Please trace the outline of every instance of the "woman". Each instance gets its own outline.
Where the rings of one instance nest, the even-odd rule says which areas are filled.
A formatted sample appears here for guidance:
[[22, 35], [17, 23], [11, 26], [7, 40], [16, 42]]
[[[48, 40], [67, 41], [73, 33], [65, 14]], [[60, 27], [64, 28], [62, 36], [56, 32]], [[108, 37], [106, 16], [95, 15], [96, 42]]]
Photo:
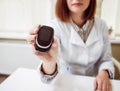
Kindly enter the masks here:
[[56, 17], [58, 18], [53, 20], [47, 24], [46, 25], [53, 27], [55, 31], [55, 36], [54, 41], [50, 50], [48, 53], [43, 53], [36, 51], [34, 47], [36, 34], [40, 27], [41, 26], [35, 27], [37, 28], [33, 30], [35, 31], [30, 32], [30, 36], [28, 40], [33, 46], [34, 53], [41, 59], [42, 59], [42, 62], [39, 67], [39, 71], [41, 75], [41, 79], [45, 82], [49, 82], [56, 76], [58, 72], [65, 73], [80, 75], [91, 76], [96, 76], [96, 78], [94, 82], [94, 88], [95, 90], [104, 91], [111, 91], [111, 86], [109, 78], [113, 78], [114, 76], [114, 69], [113, 64], [111, 58], [110, 44], [108, 36], [108, 30], [106, 25], [105, 22], [95, 17], [96, 4], [96, 0], [57, 0], [56, 5]]

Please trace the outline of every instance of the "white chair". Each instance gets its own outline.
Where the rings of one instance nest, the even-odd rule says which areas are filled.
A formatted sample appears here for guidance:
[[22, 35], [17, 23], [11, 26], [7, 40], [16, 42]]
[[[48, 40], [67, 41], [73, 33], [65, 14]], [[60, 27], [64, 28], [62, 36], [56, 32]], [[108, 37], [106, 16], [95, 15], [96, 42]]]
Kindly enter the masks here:
[[115, 67], [115, 79], [120, 80], [120, 62], [116, 60], [116, 59], [112, 57], [113, 62]]

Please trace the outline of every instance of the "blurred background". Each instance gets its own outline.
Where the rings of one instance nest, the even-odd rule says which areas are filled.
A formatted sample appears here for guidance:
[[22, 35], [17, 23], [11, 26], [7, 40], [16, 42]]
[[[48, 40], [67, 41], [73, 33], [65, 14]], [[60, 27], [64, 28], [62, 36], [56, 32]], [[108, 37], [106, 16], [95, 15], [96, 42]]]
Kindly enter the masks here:
[[[33, 69], [36, 69], [40, 62], [40, 61], [32, 52], [31, 46], [27, 43], [26, 39], [29, 32], [30, 31], [31, 31], [39, 24], [43, 24], [49, 21], [55, 17], [54, 12], [54, 10], [55, 0], [0, 0], [0, 75], [6, 75], [5, 77], [9, 76], [12, 72], [14, 72], [17, 68], [22, 67]], [[115, 77], [116, 79], [120, 79], [120, 10], [119, 12], [120, 4], [120, 0], [97, 0], [97, 8], [96, 17], [99, 17], [105, 20], [107, 23], [109, 30], [110, 39], [112, 47], [113, 62], [114, 62], [116, 70], [115, 68]]]

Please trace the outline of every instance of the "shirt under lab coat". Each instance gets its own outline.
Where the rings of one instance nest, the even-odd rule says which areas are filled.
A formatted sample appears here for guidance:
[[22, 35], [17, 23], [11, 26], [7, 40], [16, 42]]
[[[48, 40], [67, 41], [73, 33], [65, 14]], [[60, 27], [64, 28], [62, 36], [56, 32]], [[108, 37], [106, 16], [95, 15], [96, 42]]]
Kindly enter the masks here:
[[[111, 57], [111, 50], [108, 33], [108, 29], [106, 23], [102, 20], [98, 18], [95, 18], [95, 21], [92, 29], [85, 43], [83, 41], [77, 32], [74, 28], [73, 23], [65, 23], [57, 19], [55, 19], [45, 25], [47, 25], [53, 27], [55, 32], [55, 38], [57, 38], [59, 45], [59, 56], [57, 61], [58, 65], [58, 72], [68, 74], [82, 75], [89, 76], [95, 76], [99, 73], [98, 72], [104, 69], [108, 70], [112, 79], [114, 76], [114, 68]], [[45, 76], [43, 73], [41, 77], [42, 80], [51, 81], [49, 80], [51, 79], [47, 80], [50, 76]], [[41, 66], [40, 64], [39, 68], [39, 70]]]

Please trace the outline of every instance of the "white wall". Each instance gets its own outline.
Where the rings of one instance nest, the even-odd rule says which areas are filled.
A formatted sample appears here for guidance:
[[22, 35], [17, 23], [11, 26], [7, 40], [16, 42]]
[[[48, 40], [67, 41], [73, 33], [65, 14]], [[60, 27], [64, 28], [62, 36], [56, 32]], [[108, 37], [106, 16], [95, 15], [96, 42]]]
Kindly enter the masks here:
[[101, 12], [102, 10], [101, 14], [101, 18], [105, 20], [107, 23], [109, 28], [111, 25], [114, 30], [116, 27], [116, 20], [118, 9], [117, 11], [118, 7], [117, 5], [119, 0], [103, 0], [102, 7], [102, 8]]
[[41, 61], [33, 54], [32, 49], [30, 45], [26, 43], [8, 42], [0, 42], [0, 73], [5, 74], [10, 74], [16, 70], [17, 68], [22, 67], [33, 69], [36, 69]]
[[40, 24], [44, 23], [48, 21], [52, 18], [52, 12], [53, 12], [51, 8], [52, 8], [52, 4], [51, 1], [53, 0], [0, 0], [0, 32], [26, 32], [32, 29], [38, 24]]
[[118, 30], [120, 35], [120, 0], [118, 0], [117, 7], [118, 7], [117, 10], [116, 23], [116, 28], [115, 28], [117, 32]]

